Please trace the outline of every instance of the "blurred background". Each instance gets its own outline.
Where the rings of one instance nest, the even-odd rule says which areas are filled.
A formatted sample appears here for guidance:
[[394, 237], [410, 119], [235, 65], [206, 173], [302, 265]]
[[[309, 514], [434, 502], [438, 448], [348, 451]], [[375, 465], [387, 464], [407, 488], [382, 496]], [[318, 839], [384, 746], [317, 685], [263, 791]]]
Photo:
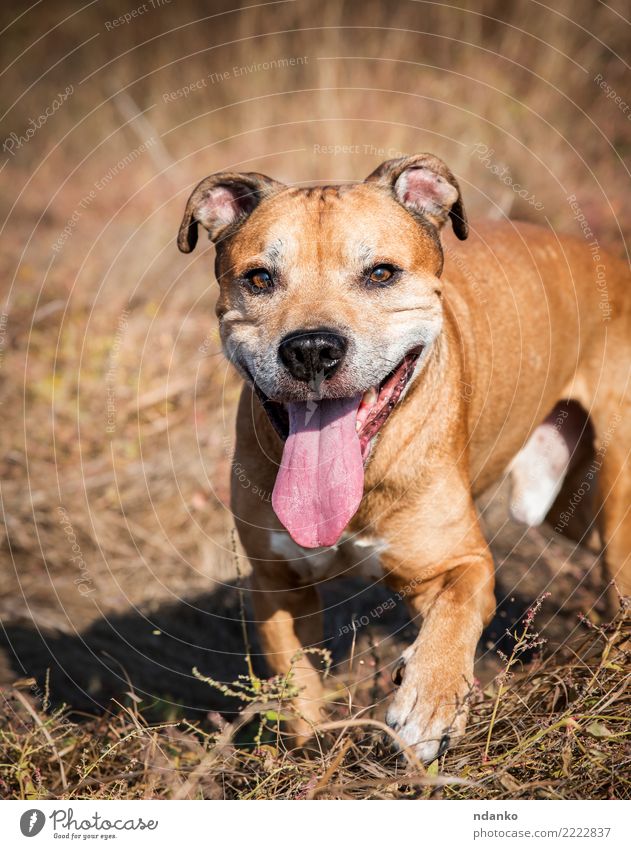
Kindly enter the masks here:
[[[291, 183], [363, 180], [383, 159], [428, 150], [445, 159], [460, 180], [472, 225], [481, 217], [526, 218], [568, 232], [586, 232], [624, 256], [630, 219], [628, 157], [631, 149], [630, 12], [627, 2], [513, 0], [357, 2], [282, 0], [260, 4], [189, 3], [177, 0], [5, 3], [0, 15], [2, 53], [0, 375], [1, 409], [0, 682], [34, 678], [54, 699], [88, 711], [109, 708], [111, 697], [129, 689], [164, 714], [207, 710], [220, 697], [190, 675], [193, 665], [226, 681], [242, 671], [243, 649], [235, 581], [248, 567], [235, 549], [227, 502], [234, 415], [239, 383], [221, 356], [214, 315], [213, 248], [204, 241], [190, 257], [178, 253], [174, 238], [192, 185], [214, 170], [259, 170]], [[482, 506], [500, 571], [500, 623], [486, 637], [481, 652], [490, 664], [505, 629], [544, 588], [553, 592], [545, 607], [550, 638], [560, 643], [580, 626], [577, 611], [595, 612], [601, 587], [593, 555], [545, 531], [526, 531], [506, 521], [502, 491]], [[387, 595], [385, 589], [348, 581], [324, 590], [329, 641], [340, 664], [349, 652], [339, 627]], [[355, 649], [375, 683], [410, 632], [404, 612], [397, 609], [380, 618], [370, 636], [362, 634]]]

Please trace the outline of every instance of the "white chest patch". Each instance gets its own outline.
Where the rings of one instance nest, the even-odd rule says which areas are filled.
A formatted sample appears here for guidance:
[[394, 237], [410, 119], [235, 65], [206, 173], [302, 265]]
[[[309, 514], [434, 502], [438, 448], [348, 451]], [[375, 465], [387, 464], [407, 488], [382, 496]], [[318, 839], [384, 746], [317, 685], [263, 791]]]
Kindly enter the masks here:
[[367, 536], [359, 537], [345, 534], [336, 546], [311, 549], [301, 547], [292, 540], [288, 533], [277, 531], [269, 532], [271, 549], [274, 554], [286, 560], [292, 569], [299, 577], [302, 582], [314, 583], [336, 577], [360, 575], [372, 579], [380, 579], [383, 573], [379, 555], [388, 547], [383, 540]]

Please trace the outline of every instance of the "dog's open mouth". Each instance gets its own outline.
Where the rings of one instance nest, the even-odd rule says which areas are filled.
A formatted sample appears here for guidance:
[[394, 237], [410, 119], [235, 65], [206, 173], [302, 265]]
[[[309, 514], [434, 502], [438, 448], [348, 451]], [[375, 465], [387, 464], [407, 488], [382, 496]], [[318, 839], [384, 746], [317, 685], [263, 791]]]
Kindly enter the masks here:
[[368, 390], [362, 397], [357, 414], [356, 429], [358, 433], [364, 461], [368, 458], [371, 442], [382, 427], [399, 400], [413, 373], [423, 346], [419, 346], [406, 354], [402, 361], [393, 369], [379, 385]]
[[256, 391], [273, 425], [285, 443], [283, 454], [272, 497], [272, 504], [278, 517], [297, 543], [310, 548], [333, 545], [357, 510], [363, 496], [364, 464], [369, 455], [372, 441], [381, 429], [401, 397], [413, 373], [423, 346], [410, 350], [395, 368], [375, 387], [351, 397], [282, 403], [270, 400], [255, 384]]
[[[399, 400], [413, 373], [419, 357], [424, 347], [420, 346], [407, 353], [401, 361], [381, 382], [378, 386], [372, 387], [363, 393], [357, 412], [356, 427], [362, 449], [362, 455], [365, 461], [368, 456], [371, 442], [382, 427]], [[289, 432], [289, 423], [288, 408], [286, 404], [272, 400], [253, 382], [256, 393], [274, 428], [283, 441], [287, 439]], [[306, 404], [314, 404], [323, 403], [313, 401]]]

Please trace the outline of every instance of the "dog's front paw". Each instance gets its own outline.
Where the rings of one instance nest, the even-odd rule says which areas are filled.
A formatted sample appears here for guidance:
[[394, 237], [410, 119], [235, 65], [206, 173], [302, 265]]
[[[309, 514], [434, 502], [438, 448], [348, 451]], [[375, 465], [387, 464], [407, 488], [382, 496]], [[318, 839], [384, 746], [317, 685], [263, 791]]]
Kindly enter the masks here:
[[403, 658], [395, 669], [393, 680], [400, 685], [386, 715], [386, 722], [414, 752], [421, 761], [429, 763], [439, 757], [465, 732], [468, 710], [468, 697], [472, 675], [465, 672], [456, 677], [452, 672], [446, 676], [443, 669], [432, 674], [426, 668], [420, 671], [413, 657]]

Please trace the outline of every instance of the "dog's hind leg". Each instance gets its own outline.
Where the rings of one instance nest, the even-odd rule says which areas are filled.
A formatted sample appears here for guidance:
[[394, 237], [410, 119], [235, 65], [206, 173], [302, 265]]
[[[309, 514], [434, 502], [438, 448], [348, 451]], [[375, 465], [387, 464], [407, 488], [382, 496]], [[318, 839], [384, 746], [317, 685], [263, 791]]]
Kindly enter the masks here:
[[[607, 574], [622, 595], [631, 596], [631, 308], [626, 314], [622, 312], [609, 326], [605, 340], [588, 361], [588, 366], [583, 376], [583, 382], [593, 393], [590, 399], [582, 401], [588, 411], [595, 430], [594, 459], [590, 467], [592, 477], [584, 476], [596, 493], [595, 509]], [[615, 592], [610, 594], [610, 602], [617, 602]]]
[[598, 496], [597, 512], [607, 573], [610, 580], [614, 581], [617, 589], [622, 595], [631, 597], [631, 403], [627, 400], [624, 411], [611, 408], [608, 416], [600, 416], [600, 422], [596, 422], [597, 440], [594, 466], [598, 471]]

